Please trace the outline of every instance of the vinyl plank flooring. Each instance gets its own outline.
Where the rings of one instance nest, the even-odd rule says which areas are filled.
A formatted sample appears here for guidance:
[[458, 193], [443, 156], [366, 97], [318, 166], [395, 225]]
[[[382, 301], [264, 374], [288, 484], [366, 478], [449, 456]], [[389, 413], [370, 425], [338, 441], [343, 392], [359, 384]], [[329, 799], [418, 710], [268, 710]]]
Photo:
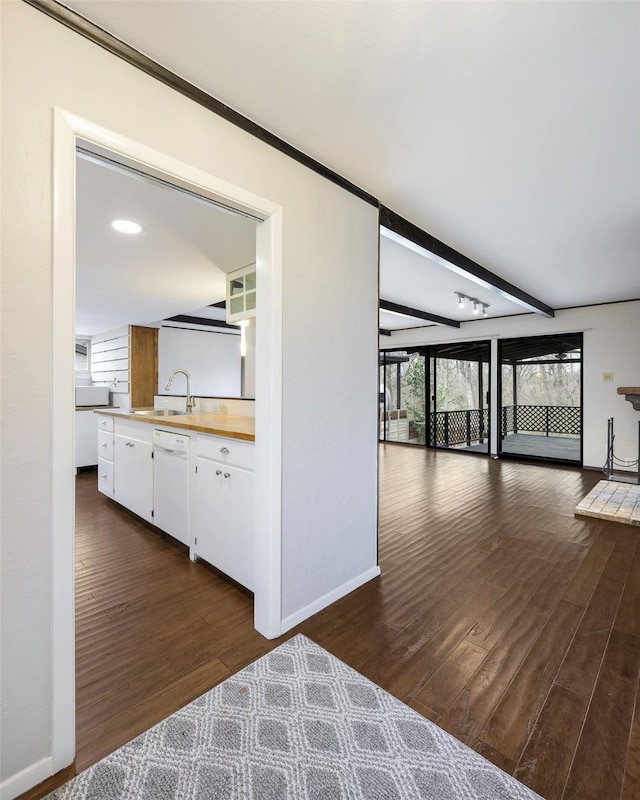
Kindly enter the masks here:
[[619, 798], [623, 788], [628, 749], [640, 672], [640, 636], [613, 629], [595, 689], [591, 700], [568, 779], [564, 795], [565, 800], [591, 800], [595, 797]]
[[614, 628], [619, 631], [623, 631], [640, 635], [640, 558], [637, 552], [630, 566], [629, 575], [625, 585], [617, 615], [614, 624]]
[[561, 798], [580, 734], [585, 713], [588, 703], [588, 697], [577, 695], [564, 687], [554, 684], [551, 689], [525, 748], [513, 773], [515, 777], [545, 798]]
[[481, 740], [477, 740], [470, 744], [474, 750], [508, 774], [513, 774], [516, 764], [511, 760], [498, 751], [491, 747]]
[[596, 588], [556, 678], [557, 683], [577, 694], [586, 698], [590, 697], [600, 668], [618, 606], [623, 586], [621, 582], [603, 576]]
[[578, 625], [583, 612], [581, 607], [563, 600], [548, 620], [536, 641], [535, 646], [528, 654], [488, 722], [480, 736], [482, 740], [516, 762], [519, 758], [539, 712], [542, 707]]
[[595, 540], [570, 582], [564, 595], [564, 599], [581, 606], [586, 606], [605, 567], [614, 546], [613, 542], [600, 536]]
[[466, 636], [466, 640], [487, 649], [491, 649], [497, 642], [526, 604], [529, 598], [542, 582], [551, 569], [552, 563], [540, 559], [530, 558], [527, 572], [509, 586], [498, 602], [489, 609]]
[[550, 615], [564, 593], [588, 551], [586, 547], [574, 545], [575, 549], [568, 559], [559, 561], [554, 565], [543, 582], [533, 594], [527, 604], [527, 609], [546, 617]]
[[390, 642], [383, 655], [377, 654], [363, 665], [363, 673], [382, 686], [399, 698], [409, 695], [413, 696], [475, 624], [482, 614], [504, 591], [499, 588], [484, 583], [476, 595], [462, 603], [452, 598], [441, 598]]
[[152, 687], [145, 698], [121, 712], [107, 718], [101, 723], [94, 726], [79, 738], [76, 756], [76, 766], [79, 772], [115, 749], [159, 722], [167, 716], [193, 700], [232, 674], [220, 661], [214, 659], [186, 676], [164, 685], [158, 690], [157, 686]]
[[459, 693], [472, 677], [488, 655], [488, 651], [482, 647], [463, 639], [415, 696], [416, 700], [435, 711], [439, 716], [446, 712]]
[[[574, 517], [573, 508], [601, 477], [593, 471], [484, 459], [459, 453], [383, 445], [380, 451], [379, 554], [382, 575], [289, 632], [301, 631], [501, 767], [531, 785], [543, 787], [546, 800], [614, 796], [584, 792], [579, 778], [607, 763], [604, 778], [624, 800], [636, 800], [640, 778], [640, 721], [634, 713], [638, 680], [635, 649], [640, 632], [640, 532], [602, 520]], [[77, 477], [77, 649], [78, 689], [84, 693], [78, 712], [77, 770], [85, 767], [280, 643], [262, 638], [253, 628], [253, 598], [203, 563], [190, 563], [185, 548], [97, 492], [95, 471]], [[611, 628], [615, 591], [621, 593]]]
[[635, 714], [630, 737], [623, 787], [622, 800], [636, 800], [640, 795], [640, 704], [637, 697], [636, 703]]
[[441, 720], [441, 715], [437, 713], [432, 709], [429, 708], [419, 701], [414, 698], [407, 701], [407, 705], [419, 713], [424, 717], [437, 724]]
[[477, 672], [461, 691], [442, 718], [440, 725], [452, 735], [470, 745], [477, 740], [482, 730], [537, 639], [545, 623], [544, 618], [524, 610], [505, 634], [498, 647], [493, 648]]

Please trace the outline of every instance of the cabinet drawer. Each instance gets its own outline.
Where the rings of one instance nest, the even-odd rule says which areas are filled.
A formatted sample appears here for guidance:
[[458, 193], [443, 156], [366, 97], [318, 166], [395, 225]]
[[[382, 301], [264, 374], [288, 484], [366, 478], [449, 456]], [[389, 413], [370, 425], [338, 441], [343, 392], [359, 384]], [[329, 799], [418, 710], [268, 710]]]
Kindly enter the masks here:
[[111, 461], [113, 461], [114, 438], [112, 433], [107, 431], [98, 430], [98, 454], [99, 458]]
[[104, 459], [100, 457], [98, 460], [98, 490], [109, 497], [114, 497], [114, 467], [113, 462]]
[[253, 470], [255, 461], [255, 448], [254, 444], [246, 441], [223, 437], [210, 436], [198, 434], [197, 455], [227, 464]]
[[104, 431], [113, 432], [114, 428], [114, 418], [110, 416], [97, 415], [97, 423], [98, 431]]
[[117, 419], [114, 430], [116, 436], [121, 436], [133, 440], [144, 442], [149, 444], [153, 444], [154, 425], [146, 422], [126, 419]]

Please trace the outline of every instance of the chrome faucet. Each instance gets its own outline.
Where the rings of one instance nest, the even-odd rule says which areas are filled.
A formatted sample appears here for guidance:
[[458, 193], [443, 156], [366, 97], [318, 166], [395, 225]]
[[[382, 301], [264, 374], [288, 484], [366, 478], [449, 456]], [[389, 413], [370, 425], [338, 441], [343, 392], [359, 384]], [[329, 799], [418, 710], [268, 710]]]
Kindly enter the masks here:
[[195, 405], [195, 401], [191, 395], [190, 384], [190, 375], [185, 369], [174, 369], [170, 375], [165, 390], [167, 391], [170, 389], [173, 379], [176, 374], [180, 373], [185, 375], [187, 384], [186, 391], [186, 409], [187, 413], [191, 412]]

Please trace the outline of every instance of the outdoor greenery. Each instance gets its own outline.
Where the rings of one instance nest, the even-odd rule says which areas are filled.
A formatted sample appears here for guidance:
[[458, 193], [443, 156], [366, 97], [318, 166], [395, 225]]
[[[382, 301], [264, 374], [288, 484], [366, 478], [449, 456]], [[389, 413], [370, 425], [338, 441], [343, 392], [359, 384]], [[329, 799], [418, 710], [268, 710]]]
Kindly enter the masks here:
[[[558, 362], [556, 356], [550, 358], [558, 363], [544, 363], [544, 359], [538, 359], [536, 364], [502, 365], [502, 401], [504, 406], [513, 405], [513, 369], [517, 370], [517, 405], [560, 406], [580, 406], [580, 363], [567, 360]], [[386, 410], [404, 410], [411, 426], [411, 437], [423, 441], [426, 433], [426, 411], [430, 404], [425, 396], [425, 357], [416, 353], [410, 355], [399, 351], [396, 355], [407, 359], [388, 365], [386, 379], [381, 368], [381, 389], [384, 384], [386, 400]], [[443, 358], [436, 358], [437, 379], [435, 408], [439, 411], [459, 411], [479, 408], [479, 368], [483, 368], [483, 396], [489, 388], [489, 374], [488, 365], [472, 361]], [[433, 382], [428, 394], [433, 395]], [[400, 395], [398, 399], [398, 376]]]
[[[580, 403], [580, 364], [568, 360], [558, 363], [521, 364], [515, 367], [517, 383], [517, 405], [568, 406], [578, 407]], [[509, 365], [503, 365], [502, 377], [503, 387], [503, 405], [513, 405], [513, 367]]]

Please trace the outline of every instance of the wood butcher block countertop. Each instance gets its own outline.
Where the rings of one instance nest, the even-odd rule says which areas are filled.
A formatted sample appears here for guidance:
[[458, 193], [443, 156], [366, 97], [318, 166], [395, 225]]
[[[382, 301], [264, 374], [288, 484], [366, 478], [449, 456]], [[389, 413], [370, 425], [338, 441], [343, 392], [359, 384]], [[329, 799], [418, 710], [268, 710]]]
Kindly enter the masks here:
[[190, 430], [206, 434], [215, 435], [255, 442], [255, 417], [213, 413], [184, 414], [165, 416], [160, 409], [158, 415], [143, 415], [111, 409], [95, 409], [95, 413], [166, 427]]

